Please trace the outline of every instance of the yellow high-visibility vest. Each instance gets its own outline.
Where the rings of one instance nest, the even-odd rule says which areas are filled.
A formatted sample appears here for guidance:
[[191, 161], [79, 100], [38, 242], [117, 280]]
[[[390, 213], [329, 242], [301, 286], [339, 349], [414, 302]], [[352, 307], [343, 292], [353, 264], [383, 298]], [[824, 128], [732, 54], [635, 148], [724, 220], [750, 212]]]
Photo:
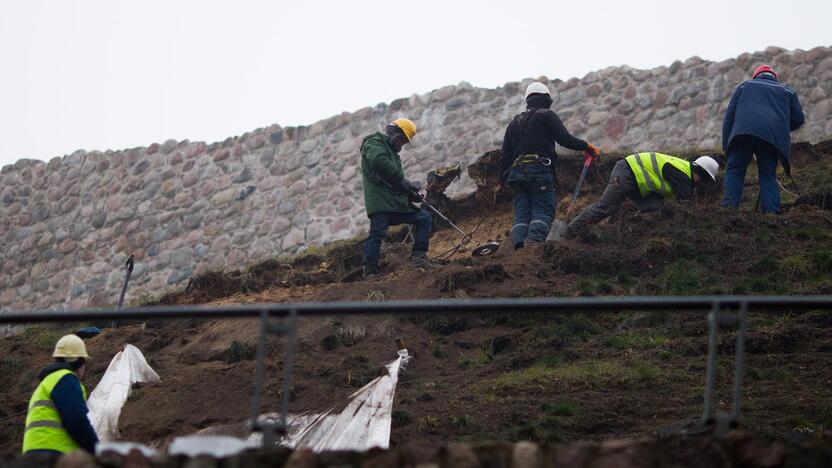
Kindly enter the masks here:
[[[78, 444], [71, 438], [64, 428], [58, 412], [51, 398], [51, 394], [54, 388], [63, 377], [69, 374], [75, 375], [71, 370], [61, 369], [50, 374], [39, 383], [30, 400], [26, 422], [22, 452], [25, 453], [32, 450], [52, 450], [64, 453], [70, 452], [79, 448]], [[85, 387], [81, 385], [82, 394], [85, 402], [87, 398]]]
[[681, 171], [692, 180], [692, 171], [690, 162], [680, 158], [660, 153], [650, 152], [645, 152], [627, 156], [625, 159], [628, 163], [634, 174], [639, 191], [642, 196], [646, 196], [651, 193], [657, 193], [663, 196], [670, 195], [673, 193], [671, 186], [662, 175], [662, 170], [665, 164], [670, 164]]

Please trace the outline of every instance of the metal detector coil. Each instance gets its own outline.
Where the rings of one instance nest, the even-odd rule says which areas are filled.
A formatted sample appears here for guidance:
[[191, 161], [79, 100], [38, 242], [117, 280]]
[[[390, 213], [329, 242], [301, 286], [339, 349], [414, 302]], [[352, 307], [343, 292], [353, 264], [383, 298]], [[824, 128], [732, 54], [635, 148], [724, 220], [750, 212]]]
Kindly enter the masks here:
[[496, 252], [499, 248], [499, 244], [495, 242], [484, 244], [476, 248], [472, 252], [472, 256], [476, 257], [487, 256], [492, 254]]

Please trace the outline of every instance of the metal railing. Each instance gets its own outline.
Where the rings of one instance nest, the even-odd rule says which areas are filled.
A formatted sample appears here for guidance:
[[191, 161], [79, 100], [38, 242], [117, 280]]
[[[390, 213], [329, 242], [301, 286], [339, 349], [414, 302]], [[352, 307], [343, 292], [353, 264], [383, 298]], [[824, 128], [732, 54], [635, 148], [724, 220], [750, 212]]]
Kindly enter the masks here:
[[[712, 430], [720, 436], [739, 423], [744, 373], [744, 348], [748, 311], [769, 312], [832, 310], [832, 296], [688, 296], [678, 297], [638, 296], [629, 297], [439, 300], [423, 300], [372, 302], [288, 303], [222, 306], [159, 306], [119, 309], [53, 310], [0, 312], [0, 324], [10, 324], [101, 321], [203, 319], [260, 319], [261, 331], [258, 345], [251, 425], [252, 429], [262, 432], [264, 446], [273, 444], [275, 434], [285, 434], [293, 366], [296, 334], [296, 318], [335, 315], [415, 314], [423, 315], [438, 314], [507, 313], [550, 313], [554, 314], [660, 310], [672, 313], [708, 312], [709, 342], [702, 430]], [[271, 334], [285, 337], [287, 341], [279, 420], [260, 420], [266, 337]], [[736, 329], [735, 366], [732, 412], [715, 415], [713, 403], [715, 388], [719, 332], [726, 329]], [[276, 317], [280, 323], [273, 323]]]

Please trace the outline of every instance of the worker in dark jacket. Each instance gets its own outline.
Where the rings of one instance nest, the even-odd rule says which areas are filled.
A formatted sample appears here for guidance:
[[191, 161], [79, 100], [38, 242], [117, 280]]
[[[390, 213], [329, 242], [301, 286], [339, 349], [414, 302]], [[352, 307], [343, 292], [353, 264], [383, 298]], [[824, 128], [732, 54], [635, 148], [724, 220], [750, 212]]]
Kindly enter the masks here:
[[416, 125], [408, 119], [403, 118], [394, 121], [386, 127], [384, 134], [378, 132], [364, 138], [361, 148], [361, 168], [366, 212], [370, 220], [370, 231], [364, 247], [363, 268], [363, 277], [368, 278], [378, 275], [379, 271], [378, 263], [382, 241], [389, 225], [410, 224], [414, 226], [414, 241], [411, 259], [414, 266], [425, 268], [430, 268], [434, 266], [428, 261], [427, 254], [432, 223], [431, 214], [412, 205], [422, 200], [418, 192], [422, 186], [405, 178], [399, 153], [403, 147], [411, 141], [416, 132]]
[[80, 380], [84, 374], [84, 363], [89, 357], [82, 339], [75, 335], [66, 335], [57, 342], [53, 355], [55, 361], [42, 369], [38, 376], [40, 382], [30, 399], [26, 421], [22, 451], [26, 453], [38, 452], [67, 453], [80, 448], [94, 454], [96, 446], [99, 440], [87, 416], [88, 410], [86, 405], [87, 393]]
[[715, 182], [719, 167], [717, 162], [709, 156], [703, 156], [691, 161], [673, 156], [652, 152], [646, 152], [631, 155], [618, 161], [614, 166], [607, 186], [600, 201], [583, 210], [568, 226], [565, 235], [567, 239], [573, 238], [587, 225], [598, 222], [610, 216], [628, 198], [632, 200], [640, 210], [648, 211], [661, 205], [664, 198], [674, 197], [678, 200], [692, 200], [694, 196], [694, 188], [702, 184]]
[[775, 73], [769, 66], [762, 65], [753, 72], [752, 79], [741, 84], [732, 96], [724, 117], [723, 128], [723, 149], [728, 155], [725, 183], [725, 190], [722, 206], [737, 208], [741, 202], [745, 175], [752, 156], [756, 155], [760, 188], [760, 208], [763, 213], [778, 213], [780, 209], [780, 191], [776, 176], [777, 161], [782, 160], [785, 172], [790, 174], [790, 132], [798, 129], [804, 124], [805, 118], [796, 92], [779, 82]]
[[597, 147], [571, 135], [555, 112], [549, 109], [553, 102], [547, 86], [539, 82], [533, 82], [526, 88], [525, 97], [527, 110], [514, 118], [506, 129], [502, 147], [499, 191], [507, 184], [511, 186], [514, 198], [514, 221], [511, 232], [512, 240], [515, 250], [525, 245], [545, 241], [555, 216], [556, 195], [554, 188], [554, 173], [556, 157], [555, 143], [575, 151], [588, 151], [597, 157], [600, 153]]

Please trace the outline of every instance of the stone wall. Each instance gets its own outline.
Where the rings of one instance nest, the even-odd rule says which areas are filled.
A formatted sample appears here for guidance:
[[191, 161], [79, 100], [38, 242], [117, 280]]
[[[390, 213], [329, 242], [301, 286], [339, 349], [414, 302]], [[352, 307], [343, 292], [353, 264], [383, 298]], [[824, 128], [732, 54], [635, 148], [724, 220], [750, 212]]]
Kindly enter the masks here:
[[[358, 150], [362, 137], [400, 116], [411, 117], [420, 129], [413, 145], [402, 154], [410, 178], [423, 178], [430, 169], [453, 163], [469, 164], [479, 155], [500, 145], [505, 126], [523, 107], [522, 94], [530, 79], [493, 89], [476, 88], [464, 83], [335, 116], [306, 127], [286, 128], [274, 125], [216, 143], [173, 141], [120, 151], [80, 151], [47, 162], [24, 160], [2, 168], [0, 179], [0, 309], [98, 306], [115, 304], [122, 279], [121, 267], [129, 253], [137, 259], [129, 294], [134, 300], [145, 294], [157, 295], [172, 287], [184, 287], [190, 277], [213, 269], [233, 269], [276, 256], [296, 253], [305, 246], [355, 236], [368, 226], [362, 202]], [[807, 117], [807, 125], [794, 136], [797, 141], [818, 141], [832, 136], [832, 48], [817, 48], [807, 52], [770, 49], [717, 63], [694, 58], [652, 70], [635, 70], [625, 66], [593, 72], [581, 79], [547, 81], [554, 94], [555, 108], [571, 132], [612, 152], [685, 149], [718, 150], [722, 115], [733, 90], [760, 63], [772, 63], [783, 80], [799, 92]], [[463, 179], [448, 190], [453, 194], [473, 188], [470, 180]]]

